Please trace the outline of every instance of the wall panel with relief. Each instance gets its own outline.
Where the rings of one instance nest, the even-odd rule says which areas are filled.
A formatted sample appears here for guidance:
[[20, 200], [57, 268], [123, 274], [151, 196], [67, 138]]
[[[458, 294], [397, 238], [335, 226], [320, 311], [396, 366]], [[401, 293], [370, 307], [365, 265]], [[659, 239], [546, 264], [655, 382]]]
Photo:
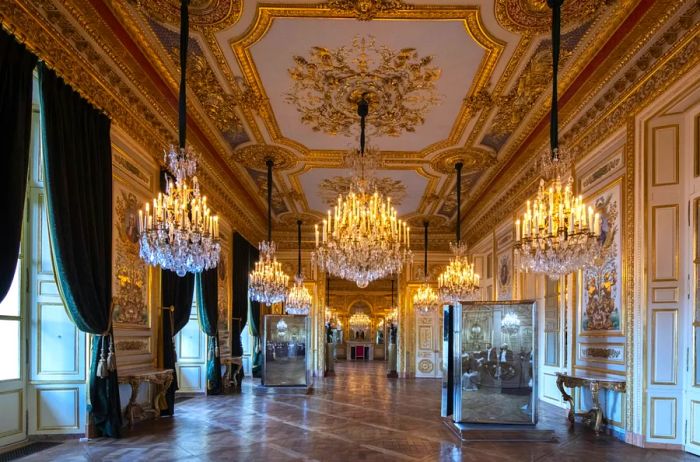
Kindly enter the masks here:
[[149, 267], [139, 256], [138, 229], [138, 212], [153, 196], [158, 190], [158, 169], [151, 161], [144, 158], [116, 138], [113, 144], [113, 226], [112, 249], [113, 280], [112, 287], [114, 343], [119, 371], [154, 367], [158, 349], [155, 343], [155, 334], [160, 313], [156, 310], [160, 299], [156, 283], [159, 278], [159, 269]]

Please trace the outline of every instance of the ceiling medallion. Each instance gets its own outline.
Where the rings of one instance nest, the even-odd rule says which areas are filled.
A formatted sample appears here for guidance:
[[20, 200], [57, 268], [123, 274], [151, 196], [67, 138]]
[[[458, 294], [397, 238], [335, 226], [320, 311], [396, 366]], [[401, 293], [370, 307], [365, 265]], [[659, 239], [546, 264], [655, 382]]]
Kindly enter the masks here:
[[288, 150], [279, 146], [273, 145], [251, 144], [235, 150], [231, 155], [230, 159], [246, 167], [263, 171], [267, 169], [267, 161], [272, 159], [274, 168], [278, 170], [288, 170], [295, 166], [296, 162], [295, 156]]
[[[190, 10], [190, 22], [192, 29], [197, 30], [211, 28], [219, 30], [234, 24], [239, 20], [242, 9], [242, 0], [190, 0], [189, 4]], [[144, 11], [151, 17], [161, 22], [169, 24], [177, 24], [179, 20], [179, 0], [128, 0]]]
[[294, 55], [295, 66], [288, 70], [293, 83], [286, 97], [288, 102], [295, 105], [301, 116], [301, 121], [317, 131], [333, 135], [340, 134], [349, 134], [356, 123], [358, 101], [364, 97], [369, 103], [371, 110], [366, 121], [372, 126], [371, 135], [399, 136], [406, 132], [414, 132], [416, 128], [424, 123], [427, 112], [440, 101], [435, 85], [442, 71], [433, 65], [433, 57], [427, 56], [421, 57], [414, 48], [405, 48], [397, 51], [376, 44], [373, 36], [364, 37], [356, 36], [351, 46], [343, 46], [334, 50], [321, 47], [313, 47], [308, 58]]
[[[551, 26], [551, 16], [548, 5], [548, 0], [497, 0], [495, 7], [496, 16], [499, 23], [509, 31], [522, 33], [526, 32], [535, 33], [548, 31]], [[577, 25], [589, 18], [600, 8], [613, 2], [615, 0], [578, 0], [565, 2], [562, 6], [562, 11], [567, 19], [565, 25]]]
[[379, 14], [399, 10], [408, 10], [413, 9], [413, 5], [408, 5], [400, 0], [330, 0], [324, 5], [333, 11], [342, 12], [352, 12], [358, 20], [366, 21], [374, 18]]
[[454, 170], [454, 165], [459, 162], [463, 164], [462, 174], [472, 173], [471, 172], [484, 170], [492, 166], [496, 163], [496, 159], [495, 155], [485, 149], [473, 148], [456, 148], [444, 151], [436, 156], [431, 162], [432, 169], [440, 173], [447, 174], [451, 174]]

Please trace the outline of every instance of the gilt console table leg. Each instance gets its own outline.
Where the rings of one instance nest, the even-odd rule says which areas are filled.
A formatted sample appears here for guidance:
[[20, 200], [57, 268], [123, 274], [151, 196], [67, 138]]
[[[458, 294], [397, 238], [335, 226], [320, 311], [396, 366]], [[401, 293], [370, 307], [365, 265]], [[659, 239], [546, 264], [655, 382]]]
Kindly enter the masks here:
[[129, 427], [133, 429], [134, 417], [134, 410], [137, 405], [138, 389], [139, 391], [140, 381], [133, 379], [128, 382], [131, 388], [131, 393], [128, 404], [126, 409], [127, 419], [129, 423]]
[[599, 399], [599, 383], [595, 382], [590, 382], [590, 390], [592, 395], [593, 407], [592, 411], [595, 411], [594, 430], [597, 437], [600, 432], [600, 426], [601, 428], [603, 414]]
[[556, 383], [558, 388], [562, 395], [562, 398], [569, 403], [570, 409], [568, 415], [568, 420], [572, 426], [575, 421], [575, 410], [574, 401], [572, 397], [568, 394], [566, 392], [564, 388], [564, 381], [563, 377], [559, 376]]

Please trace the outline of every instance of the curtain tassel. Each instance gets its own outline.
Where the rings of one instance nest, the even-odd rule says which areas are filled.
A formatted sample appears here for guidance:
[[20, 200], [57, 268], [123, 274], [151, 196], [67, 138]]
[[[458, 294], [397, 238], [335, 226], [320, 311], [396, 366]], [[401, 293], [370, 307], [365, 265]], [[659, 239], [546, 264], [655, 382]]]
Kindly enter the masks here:
[[96, 373], [97, 377], [104, 378], [108, 377], [109, 375], [107, 368], [105, 353], [105, 338], [104, 335], [101, 339], [101, 347], [100, 358], [98, 362]]
[[213, 361], [215, 357], [216, 353], [216, 347], [213, 349], [209, 349], [208, 355], [208, 359], [209, 361]]
[[109, 334], [109, 348], [107, 358], [107, 370], [110, 371], [115, 371], [116, 369], [116, 358], [114, 353], [114, 349], [113, 336]]
[[215, 340], [215, 357], [218, 358], [219, 358], [219, 349], [218, 338], [215, 337], [214, 342]]

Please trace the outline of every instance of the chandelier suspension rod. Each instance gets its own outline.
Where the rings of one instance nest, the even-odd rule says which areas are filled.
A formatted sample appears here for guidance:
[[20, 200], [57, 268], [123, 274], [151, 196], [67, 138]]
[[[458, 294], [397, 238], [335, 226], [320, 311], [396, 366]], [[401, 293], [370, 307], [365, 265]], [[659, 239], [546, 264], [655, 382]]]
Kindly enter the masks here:
[[457, 204], [456, 227], [456, 242], [458, 245], [461, 240], [461, 179], [462, 175], [461, 174], [463, 163], [458, 161], [455, 165], [455, 169], [457, 174], [456, 193]]
[[274, 163], [272, 159], [267, 159], [266, 163], [267, 167], [267, 192], [268, 214], [268, 231], [267, 235], [268, 239], [268, 242], [272, 242], [272, 168]]
[[427, 280], [428, 276], [428, 231], [429, 221], [425, 219], [424, 224], [424, 276]]
[[184, 149], [186, 142], [186, 79], [187, 55], [189, 36], [189, 25], [188, 8], [189, 0], [181, 0], [181, 7], [180, 42], [180, 74], [179, 101], [178, 115], [179, 129], [179, 147]]
[[300, 278], [302, 274], [301, 257], [301, 228], [302, 222], [301, 220], [297, 220], [298, 240], [298, 256], [297, 260], [298, 264], [298, 271], [297, 273]]
[[363, 94], [361, 98], [358, 102], [358, 107], [357, 112], [360, 117], [360, 155], [363, 156], [365, 152], [365, 130], [366, 118], [368, 114], [369, 105], [367, 100], [365, 98], [366, 94]]
[[552, 34], [551, 38], [552, 44], [552, 98], [550, 116], [550, 147], [553, 160], [558, 160], [558, 71], [560, 55], [560, 36], [561, 6], [564, 0], [547, 0], [548, 5], [552, 8]]

